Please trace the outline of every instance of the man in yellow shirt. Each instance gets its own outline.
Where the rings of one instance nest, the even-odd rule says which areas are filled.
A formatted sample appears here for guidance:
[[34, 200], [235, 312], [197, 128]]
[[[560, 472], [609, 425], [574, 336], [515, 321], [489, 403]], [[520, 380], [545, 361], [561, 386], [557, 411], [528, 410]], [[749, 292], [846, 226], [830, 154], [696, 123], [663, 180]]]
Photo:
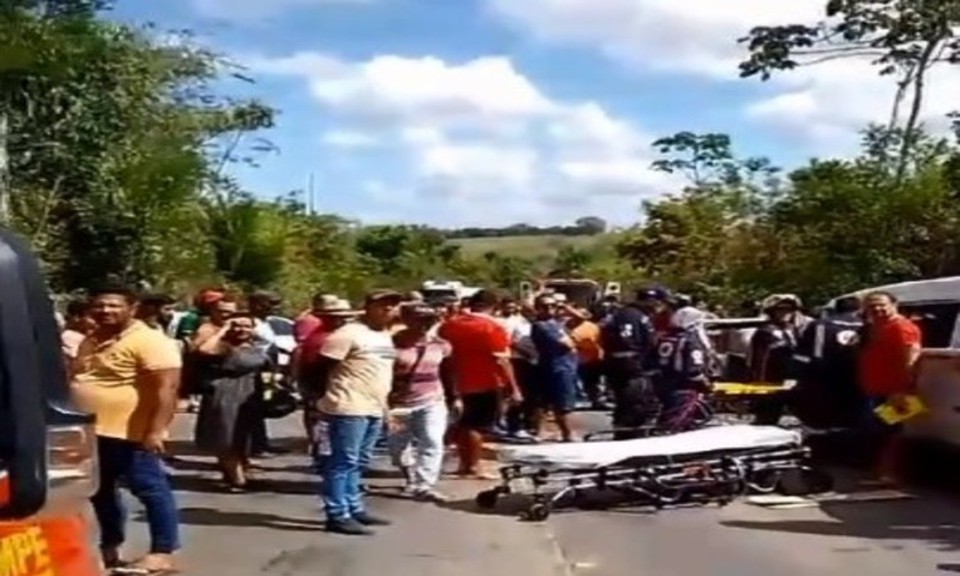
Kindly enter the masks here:
[[74, 398], [80, 408], [97, 416], [96, 429], [100, 459], [100, 487], [92, 502], [101, 531], [101, 551], [105, 566], [115, 568], [121, 564], [120, 549], [125, 539], [125, 514], [117, 488], [121, 480], [144, 505], [151, 538], [151, 551], [133, 566], [137, 573], [162, 574], [174, 571], [173, 553], [179, 548], [177, 508], [169, 481], [161, 460], [168, 427], [175, 413], [182, 360], [176, 342], [135, 318], [137, 302], [134, 293], [122, 288], [110, 288], [94, 292], [89, 311], [97, 327], [79, 346], [72, 368]]

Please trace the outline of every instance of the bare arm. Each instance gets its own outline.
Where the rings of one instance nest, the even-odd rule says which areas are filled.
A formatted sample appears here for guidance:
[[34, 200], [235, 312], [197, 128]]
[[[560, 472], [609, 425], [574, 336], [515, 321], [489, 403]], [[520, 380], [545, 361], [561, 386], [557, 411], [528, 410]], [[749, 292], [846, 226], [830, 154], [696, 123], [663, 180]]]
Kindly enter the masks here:
[[196, 347], [196, 352], [205, 355], [215, 356], [222, 355], [226, 352], [227, 346], [223, 339], [230, 329], [230, 324], [228, 323], [212, 334], [200, 341]]
[[196, 351], [204, 342], [218, 333], [220, 329], [210, 323], [205, 323], [198, 328], [196, 333], [192, 337], [188, 344], [188, 350]]
[[180, 367], [146, 372], [140, 375], [140, 390], [146, 405], [153, 407], [154, 411], [150, 416], [149, 426], [147, 432], [148, 436], [159, 436], [165, 433], [176, 412], [181, 371]]

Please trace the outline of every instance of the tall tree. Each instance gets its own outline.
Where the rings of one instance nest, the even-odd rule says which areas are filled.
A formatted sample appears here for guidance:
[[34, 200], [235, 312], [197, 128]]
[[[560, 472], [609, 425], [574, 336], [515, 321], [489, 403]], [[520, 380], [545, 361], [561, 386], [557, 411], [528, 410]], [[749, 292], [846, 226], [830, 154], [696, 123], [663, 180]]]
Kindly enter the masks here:
[[[892, 105], [888, 129], [903, 127], [901, 144], [894, 161], [898, 181], [904, 176], [909, 148], [916, 141], [929, 70], [938, 63], [955, 64], [960, 62], [960, 41], [955, 34], [960, 24], [960, 3], [955, 0], [827, 0], [824, 4], [824, 19], [817, 23], [792, 23], [754, 28], [741, 42], [748, 46], [750, 56], [740, 64], [741, 77], [760, 76], [764, 81], [776, 72], [838, 59], [870, 59], [878, 68], [878, 74], [894, 77], [898, 88]], [[905, 120], [901, 120], [902, 108], [909, 105]]]

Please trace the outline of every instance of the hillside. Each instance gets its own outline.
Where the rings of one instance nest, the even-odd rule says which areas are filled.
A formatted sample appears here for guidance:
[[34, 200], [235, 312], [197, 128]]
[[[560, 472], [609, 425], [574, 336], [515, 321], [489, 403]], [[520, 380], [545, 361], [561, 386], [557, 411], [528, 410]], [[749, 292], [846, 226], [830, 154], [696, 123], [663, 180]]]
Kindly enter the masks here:
[[552, 259], [560, 249], [567, 245], [580, 249], [591, 248], [603, 239], [606, 235], [585, 235], [577, 236], [555, 235], [532, 235], [530, 236], [514, 236], [471, 238], [454, 239], [449, 242], [461, 247], [462, 253], [467, 256], [481, 256], [488, 252], [496, 252], [504, 256], [515, 256], [538, 261]]

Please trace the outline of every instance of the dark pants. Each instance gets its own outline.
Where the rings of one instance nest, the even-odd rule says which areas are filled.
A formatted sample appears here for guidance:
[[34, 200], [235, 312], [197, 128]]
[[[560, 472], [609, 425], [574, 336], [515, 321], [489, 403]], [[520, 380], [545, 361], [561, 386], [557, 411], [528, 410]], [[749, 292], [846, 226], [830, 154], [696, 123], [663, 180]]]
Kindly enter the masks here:
[[583, 387], [583, 391], [589, 401], [595, 403], [600, 401], [602, 396], [601, 383], [603, 372], [603, 364], [599, 361], [579, 364], [579, 377]]
[[[614, 370], [607, 373], [607, 381], [614, 399], [613, 424], [615, 428], [638, 428], [651, 424], [658, 412], [659, 406], [649, 378], [635, 373], [623, 372]], [[641, 432], [625, 430], [613, 434], [616, 440], [640, 437]]]
[[361, 484], [361, 475], [371, 460], [374, 448], [382, 432], [383, 419], [377, 417], [325, 415], [329, 432], [330, 454], [326, 459], [322, 485], [322, 496], [326, 513], [328, 519], [339, 520], [364, 512]]
[[177, 506], [166, 471], [159, 456], [142, 449], [139, 444], [126, 440], [98, 437], [98, 445], [100, 465], [100, 488], [91, 500], [101, 530], [101, 547], [106, 550], [120, 547], [125, 541], [126, 512], [117, 487], [122, 480], [130, 491], [143, 504], [150, 535], [150, 553], [173, 553], [180, 547]]
[[534, 415], [539, 403], [538, 390], [538, 377], [536, 365], [522, 360], [512, 360], [515, 378], [523, 396], [523, 402], [508, 409], [505, 417], [507, 432], [514, 433], [524, 430], [532, 430], [535, 426]]

